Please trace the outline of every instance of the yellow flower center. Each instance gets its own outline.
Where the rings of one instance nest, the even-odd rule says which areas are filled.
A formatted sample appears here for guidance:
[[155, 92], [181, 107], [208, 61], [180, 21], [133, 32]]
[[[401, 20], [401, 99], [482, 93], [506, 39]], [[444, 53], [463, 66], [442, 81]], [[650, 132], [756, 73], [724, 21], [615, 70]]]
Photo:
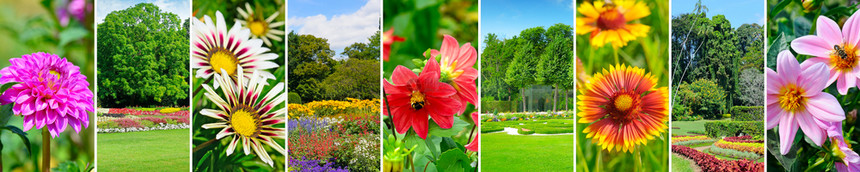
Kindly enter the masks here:
[[830, 62], [834, 69], [841, 71], [852, 71], [857, 64], [857, 51], [853, 45], [847, 44], [842, 45], [834, 45], [834, 51], [830, 55]]
[[425, 95], [422, 93], [417, 91], [413, 91], [413, 92], [410, 99], [411, 107], [416, 110], [418, 110], [422, 109], [425, 105]]
[[247, 111], [243, 108], [231, 114], [230, 121], [230, 125], [232, 126], [236, 133], [246, 137], [250, 137], [255, 135], [258, 130], [258, 120], [255, 114]]
[[623, 14], [621, 14], [619, 10], [613, 5], [609, 4], [607, 4], [607, 10], [601, 13], [596, 23], [598, 27], [602, 30], [606, 30], [619, 29], [624, 28], [626, 24], [626, 20]]
[[632, 107], [633, 103], [633, 100], [631, 96], [624, 94], [617, 97], [614, 102], [616, 108], [621, 111], [625, 111]]
[[268, 28], [267, 23], [264, 21], [249, 21], [248, 24], [248, 26], [252, 34], [258, 36], [265, 36], [266, 32], [267, 34]]
[[56, 77], [56, 79], [60, 79], [60, 75], [59, 72], [58, 72], [54, 70], [49, 70], [49, 73]]
[[781, 108], [787, 111], [792, 112], [798, 112], [804, 110], [807, 98], [803, 96], [806, 91], [794, 84], [789, 84], [780, 89], [778, 98]]
[[228, 75], [233, 76], [236, 72], [238, 61], [236, 57], [229, 51], [220, 47], [215, 49], [209, 53], [209, 62], [212, 68], [215, 72], [220, 74], [222, 68], [226, 71]]

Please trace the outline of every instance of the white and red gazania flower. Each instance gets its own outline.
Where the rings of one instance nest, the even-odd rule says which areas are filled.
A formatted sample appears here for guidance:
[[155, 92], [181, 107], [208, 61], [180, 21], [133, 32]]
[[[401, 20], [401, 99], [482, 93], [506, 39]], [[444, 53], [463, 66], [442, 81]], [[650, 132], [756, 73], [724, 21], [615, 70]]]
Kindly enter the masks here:
[[393, 72], [391, 78], [391, 83], [386, 79], [384, 83], [384, 89], [386, 94], [387, 104], [383, 103], [384, 114], [388, 114], [389, 108], [397, 132], [402, 134], [407, 132], [411, 128], [416, 132], [419, 137], [426, 139], [429, 129], [428, 116], [438, 124], [440, 128], [447, 129], [453, 127], [453, 115], [461, 110], [462, 104], [453, 96], [458, 92], [450, 85], [439, 81], [440, 73], [439, 64], [433, 59], [429, 59], [427, 64], [419, 75], [417, 75], [407, 68], [403, 66], [397, 66]]
[[799, 54], [810, 55], [815, 57], [806, 60], [801, 66], [803, 68], [819, 63], [826, 64], [830, 72], [827, 83], [829, 85], [835, 82], [838, 92], [843, 95], [847, 94], [848, 89], [858, 85], [857, 81], [860, 76], [860, 65], [858, 65], [860, 52], [860, 20], [860, 13], [855, 12], [845, 23], [841, 30], [838, 24], [830, 18], [823, 16], [818, 17], [816, 25], [816, 35], [803, 36], [792, 41], [790, 46]]
[[[267, 79], [261, 76], [259, 70], [255, 70], [247, 82], [245, 77], [238, 77], [236, 81], [223, 68], [221, 74], [214, 74], [214, 82], [221, 84], [221, 91], [217, 92], [205, 83], [202, 87], [207, 91], [203, 94], [216, 105], [219, 109], [203, 109], [199, 112], [205, 116], [220, 120], [219, 122], [204, 124], [201, 128], [208, 129], [223, 128], [216, 136], [216, 140], [232, 136], [226, 151], [227, 155], [231, 155], [241, 141], [245, 156], [251, 154], [251, 150], [264, 162], [272, 166], [273, 161], [264, 147], [264, 144], [284, 155], [284, 147], [278, 144], [274, 139], [285, 139], [285, 129], [273, 125], [284, 124], [286, 109], [273, 109], [285, 101], [285, 94], [281, 94], [284, 89], [284, 83], [279, 83], [267, 93], [262, 93]], [[238, 66], [239, 75], [243, 74], [242, 66]], [[223, 98], [217, 93], [223, 93]]]
[[[440, 58], [441, 81], [450, 84], [457, 91], [456, 95], [460, 102], [464, 105], [468, 102], [474, 105], [478, 105], [478, 98], [475, 81], [480, 73], [473, 67], [477, 59], [477, 52], [468, 42], [461, 47], [456, 39], [448, 35], [445, 35], [440, 50], [431, 49], [430, 54], [433, 59]], [[459, 111], [462, 112], [464, 108]]]
[[[262, 47], [263, 41], [259, 39], [251, 39], [249, 29], [243, 28], [241, 24], [234, 24], [228, 31], [221, 11], [216, 11], [216, 23], [208, 15], [203, 17], [204, 22], [197, 20], [191, 20], [193, 29], [192, 38], [192, 68], [197, 69], [195, 77], [207, 79], [217, 72], [222, 70], [226, 71], [226, 76], [234, 77], [241, 76], [237, 74], [243, 73], [246, 80], [251, 78], [251, 72], [258, 70], [261, 76], [268, 79], [275, 79], [275, 76], [265, 70], [267, 69], [276, 68], [280, 65], [269, 61], [278, 58], [277, 54], [270, 53], [268, 48]], [[216, 82], [215, 88], [219, 87]], [[236, 67], [241, 65], [241, 69]], [[240, 69], [245, 71], [236, 71]]]

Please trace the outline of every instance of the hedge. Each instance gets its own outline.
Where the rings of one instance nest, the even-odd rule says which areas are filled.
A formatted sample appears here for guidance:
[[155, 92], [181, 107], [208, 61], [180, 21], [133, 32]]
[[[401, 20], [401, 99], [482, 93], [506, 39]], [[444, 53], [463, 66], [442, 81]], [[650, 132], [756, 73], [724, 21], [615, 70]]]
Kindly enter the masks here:
[[518, 131], [519, 134], [524, 135], [528, 135], [533, 134], [536, 132], [533, 130], [525, 131], [524, 129], [526, 128], [520, 128]]
[[763, 138], [764, 128], [764, 121], [709, 121], [711, 122], [706, 122], [704, 126], [706, 130], [707, 135], [712, 138], [719, 138], [725, 136], [737, 136], [738, 133], [743, 133], [759, 139]]
[[763, 114], [764, 111], [763, 106], [735, 106], [731, 108], [732, 119], [734, 120], [741, 121], [763, 121], [764, 113]]
[[300, 95], [294, 92], [290, 92], [289, 94], [288, 92], [288, 103], [293, 104], [302, 104], [301, 98]]
[[489, 126], [483, 125], [481, 129], [481, 133], [489, 133], [493, 132], [502, 131], [504, 130], [504, 127], [498, 126]]
[[501, 112], [517, 112], [518, 110], [517, 101], [481, 101], [481, 109], [482, 109], [484, 113]]

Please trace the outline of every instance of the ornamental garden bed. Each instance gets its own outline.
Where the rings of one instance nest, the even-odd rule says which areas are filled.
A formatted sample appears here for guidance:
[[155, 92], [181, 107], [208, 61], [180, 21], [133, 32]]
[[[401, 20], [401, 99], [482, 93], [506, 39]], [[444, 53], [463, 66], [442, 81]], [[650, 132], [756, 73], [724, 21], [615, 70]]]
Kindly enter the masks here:
[[102, 108], [98, 109], [98, 133], [114, 133], [131, 132], [157, 130], [182, 129], [190, 128], [189, 112], [187, 107], [159, 107], [155, 108]]

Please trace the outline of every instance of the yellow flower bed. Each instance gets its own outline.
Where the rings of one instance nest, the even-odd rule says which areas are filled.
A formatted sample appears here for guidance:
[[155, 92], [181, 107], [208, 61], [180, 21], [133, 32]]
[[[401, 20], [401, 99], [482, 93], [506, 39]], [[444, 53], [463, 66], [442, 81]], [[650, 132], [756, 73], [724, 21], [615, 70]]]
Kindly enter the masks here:
[[732, 149], [740, 151], [756, 153], [756, 154], [763, 155], [764, 151], [764, 144], [762, 143], [749, 143], [735, 142], [731, 142], [723, 140], [720, 140], [716, 142], [715, 141], [714, 146], [727, 149]]
[[177, 112], [181, 110], [180, 108], [163, 108], [165, 109], [161, 109], [159, 112], [163, 114], [168, 114]]
[[290, 118], [295, 118], [312, 115], [319, 117], [333, 117], [348, 116], [348, 114], [366, 114], [368, 113], [375, 114], [379, 113], [380, 105], [379, 99], [361, 99], [347, 98], [347, 101], [331, 100], [327, 100], [315, 101], [304, 104], [288, 104]]
[[678, 142], [688, 141], [695, 140], [709, 140], [711, 139], [704, 135], [700, 135], [696, 136], [690, 136], [672, 137], [671, 142], [673, 144], [677, 143]]

